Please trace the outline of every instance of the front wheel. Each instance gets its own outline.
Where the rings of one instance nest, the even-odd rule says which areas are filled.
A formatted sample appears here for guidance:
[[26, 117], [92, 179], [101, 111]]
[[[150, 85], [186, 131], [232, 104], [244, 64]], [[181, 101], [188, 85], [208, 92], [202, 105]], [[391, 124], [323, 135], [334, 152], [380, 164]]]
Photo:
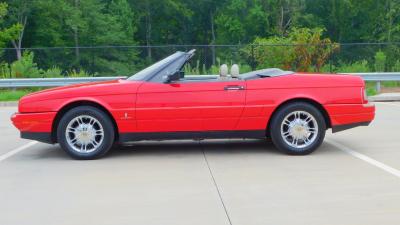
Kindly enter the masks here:
[[93, 159], [101, 157], [110, 150], [114, 142], [115, 133], [113, 124], [107, 114], [97, 108], [89, 106], [80, 106], [70, 110], [65, 114], [63, 116], [59, 123], [57, 131], [57, 138], [60, 145], [65, 152], [75, 159]]
[[323, 115], [317, 108], [310, 104], [301, 102], [288, 104], [279, 109], [272, 119], [271, 121], [270, 130], [272, 141], [278, 149], [288, 154], [297, 155], [303, 155], [311, 153], [321, 145], [325, 136], [326, 124]]

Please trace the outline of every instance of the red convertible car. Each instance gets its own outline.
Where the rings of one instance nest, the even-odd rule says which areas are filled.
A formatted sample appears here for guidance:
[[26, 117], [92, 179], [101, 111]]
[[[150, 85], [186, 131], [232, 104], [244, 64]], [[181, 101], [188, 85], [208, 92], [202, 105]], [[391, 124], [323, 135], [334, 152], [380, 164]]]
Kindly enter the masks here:
[[188, 52], [177, 52], [126, 79], [103, 82], [80, 84], [46, 90], [27, 95], [20, 100], [18, 111], [12, 117], [13, 124], [20, 130], [22, 138], [31, 139], [49, 143], [58, 143], [72, 157], [78, 159], [92, 159], [101, 157], [111, 149], [114, 143], [120, 143], [144, 140], [228, 138], [270, 138], [277, 148], [289, 154], [302, 155], [310, 153], [320, 146], [323, 141], [326, 130], [330, 128], [335, 132], [361, 125], [368, 125], [374, 118], [375, 106], [367, 101], [363, 79], [358, 76], [310, 74], [298, 73], [276, 69], [268, 69], [239, 74], [237, 66], [231, 69], [231, 75], [227, 75], [227, 65], [222, 65], [220, 75], [187, 76], [182, 72], [184, 66], [194, 54], [193, 50]]

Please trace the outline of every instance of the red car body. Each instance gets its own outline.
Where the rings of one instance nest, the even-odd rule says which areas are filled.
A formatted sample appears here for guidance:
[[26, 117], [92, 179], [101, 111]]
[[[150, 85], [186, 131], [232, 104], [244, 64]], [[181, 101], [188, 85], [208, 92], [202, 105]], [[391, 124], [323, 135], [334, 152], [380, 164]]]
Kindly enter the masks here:
[[[245, 81], [208, 82], [184, 83], [157, 83], [120, 80], [105, 82], [80, 84], [46, 90], [23, 97], [19, 103], [18, 113], [12, 116], [13, 123], [21, 132], [23, 137], [32, 138], [51, 143], [56, 142], [52, 137], [57, 119], [65, 110], [74, 105], [90, 103], [105, 109], [111, 116], [117, 127], [121, 141], [130, 141], [129, 136], [142, 136], [147, 133], [197, 131], [252, 131], [265, 133], [270, 118], [279, 106], [289, 101], [302, 100], [318, 105], [323, 111], [328, 120], [328, 125], [335, 131], [358, 125], [367, 125], [374, 117], [375, 107], [364, 98], [364, 82], [360, 77], [340, 75], [306, 74], [295, 73], [290, 75]], [[243, 90], [226, 91], [225, 86], [242, 86]]]
[[356, 76], [297, 73], [275, 69], [262, 70], [228, 77], [221, 72], [221, 76], [184, 76], [182, 69], [195, 52], [189, 52], [178, 52], [126, 79], [103, 82], [80, 84], [50, 89], [27, 95], [20, 100], [18, 111], [11, 118], [14, 124], [21, 131], [21, 137], [49, 143], [59, 143], [72, 157], [80, 159], [90, 159], [99, 157], [107, 152], [115, 141], [124, 142], [153, 139], [242, 138], [264, 138], [269, 135], [276, 146], [290, 154], [309, 154], [322, 143], [326, 129], [331, 128], [334, 132], [362, 125], [368, 125], [374, 118], [375, 106], [369, 103], [366, 96], [364, 81]]

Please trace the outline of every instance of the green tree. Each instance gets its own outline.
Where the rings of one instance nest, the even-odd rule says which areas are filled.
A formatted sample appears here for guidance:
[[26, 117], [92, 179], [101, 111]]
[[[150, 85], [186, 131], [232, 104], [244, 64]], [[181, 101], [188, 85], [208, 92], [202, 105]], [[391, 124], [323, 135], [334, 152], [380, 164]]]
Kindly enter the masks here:
[[1, 2], [0, 5], [0, 25], [1, 27], [2, 25], [0, 32], [0, 47], [5, 47], [9, 42], [14, 40], [18, 37], [22, 27], [21, 25], [17, 23], [9, 26], [7, 27], [2, 26], [5, 22], [4, 19], [8, 12], [8, 4], [3, 2]]
[[[99, 0], [8, 0], [0, 5], [0, 47], [15, 48], [15, 55], [3, 54], [2, 60], [10, 62], [21, 57], [23, 47], [58, 47], [54, 49], [33, 49], [36, 63], [45, 70], [56, 66], [62, 69], [64, 74], [74, 69], [78, 74], [82, 69], [92, 74], [131, 74], [145, 60], [140, 60], [139, 55], [154, 61], [176, 50], [188, 50], [180, 47], [162, 48], [151, 48], [151, 45], [180, 44], [243, 44], [254, 43], [279, 44], [294, 43], [293, 31], [297, 26], [311, 29], [324, 28], [325, 32], [317, 36], [315, 32], [310, 37], [306, 31], [297, 37], [297, 42], [316, 42], [326, 46], [331, 44], [326, 37], [333, 42], [347, 43], [356, 42], [391, 42], [391, 45], [381, 46], [372, 45], [354, 46], [343, 45], [339, 54], [335, 55], [333, 62], [336, 66], [348, 65], [365, 60], [372, 63], [378, 47], [386, 56], [386, 69], [394, 68], [400, 57], [400, 49], [398, 43], [400, 39], [400, 4], [399, 0], [280, 0]], [[277, 59], [264, 59], [257, 63], [286, 67], [297, 68], [301, 70], [318, 70], [331, 55], [333, 49], [319, 48], [291, 48], [295, 55], [280, 55], [282, 47], [270, 47], [265, 47], [267, 54], [261, 51], [264, 47], [254, 49], [259, 60], [264, 57], [278, 55]], [[205, 64], [206, 69], [217, 63], [215, 59], [220, 58], [222, 62], [243, 60], [242, 53], [232, 48], [206, 47], [199, 49], [197, 56], [201, 64]], [[127, 46], [144, 45], [148, 48], [95, 48], [109, 45], [123, 45]], [[64, 45], [70, 48], [59, 48]]]
[[[116, 73], [123, 75], [131, 74], [135, 70], [135, 65], [137, 62], [137, 50], [133, 49], [111, 48], [104, 50], [94, 48], [82, 49], [81, 46], [108, 46], [112, 45], [121, 46], [126, 46], [136, 45], [135, 36], [137, 29], [135, 16], [126, 0], [113, 0], [106, 3], [100, 0], [56, 0], [52, 1], [36, 1], [34, 18], [38, 18], [38, 22], [34, 28], [35, 32], [30, 36], [34, 38], [33, 45], [41, 46], [41, 43], [45, 42], [52, 46], [73, 46], [73, 49], [66, 49], [43, 51], [41, 57], [55, 61], [47, 63], [47, 67], [57, 64], [68, 70], [73, 70], [79, 71], [82, 67], [87, 71], [92, 73], [97, 72], [108, 75]], [[61, 61], [64, 65], [59, 65]]]
[[22, 55], [22, 46], [26, 29], [28, 22], [30, 18], [30, 14], [32, 10], [32, 0], [8, 0], [10, 8], [10, 9], [7, 22], [11, 27], [13, 23], [14, 24], [18, 24], [20, 25], [20, 29], [17, 36], [12, 40], [11, 41], [13, 47], [14, 47], [16, 54], [17, 60], [21, 59]]
[[266, 36], [271, 27], [268, 18], [268, 13], [263, 7], [262, 0], [231, 0], [225, 7], [221, 7], [217, 12], [215, 19], [217, 42], [223, 44], [230, 44], [247, 43], [253, 40], [257, 36]]
[[153, 58], [152, 53], [151, 45], [168, 44], [183, 44], [187, 41], [190, 41], [190, 37], [192, 34], [189, 29], [192, 24], [190, 22], [193, 12], [189, 9], [184, 0], [165, 0], [161, 1], [157, 0], [130, 0], [130, 3], [135, 11], [140, 25], [138, 34], [142, 44], [148, 46], [147, 51], [147, 58], [151, 60]]

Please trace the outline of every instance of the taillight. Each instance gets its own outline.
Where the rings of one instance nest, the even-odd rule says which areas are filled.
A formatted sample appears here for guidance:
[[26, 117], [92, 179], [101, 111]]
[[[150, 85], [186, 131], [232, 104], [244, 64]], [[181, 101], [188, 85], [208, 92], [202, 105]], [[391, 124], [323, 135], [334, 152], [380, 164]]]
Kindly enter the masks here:
[[362, 88], [363, 94], [363, 103], [368, 103], [367, 89], [366, 91], [365, 87]]

